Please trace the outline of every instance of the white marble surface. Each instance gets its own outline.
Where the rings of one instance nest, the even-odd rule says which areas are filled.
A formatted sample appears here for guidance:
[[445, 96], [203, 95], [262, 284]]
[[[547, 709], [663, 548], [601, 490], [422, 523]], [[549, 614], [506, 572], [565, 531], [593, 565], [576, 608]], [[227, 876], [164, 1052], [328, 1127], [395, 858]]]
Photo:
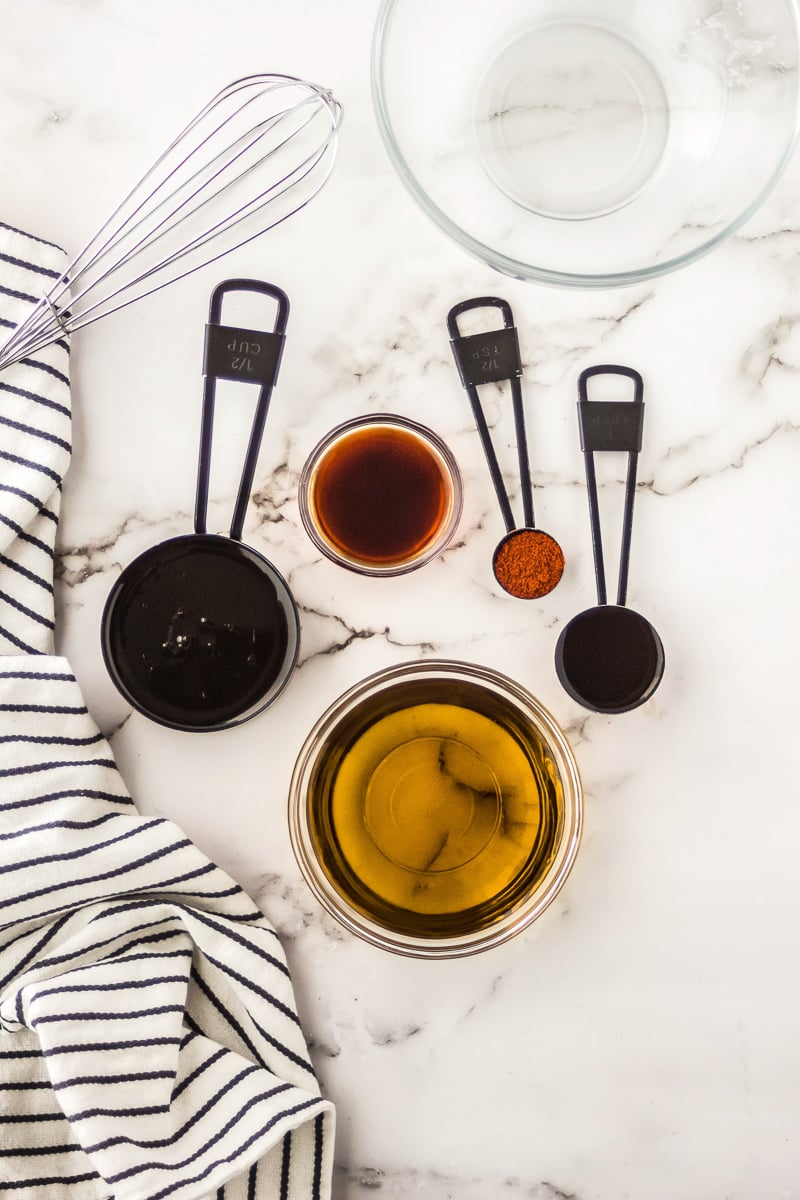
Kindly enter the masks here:
[[[0, 219], [77, 249], [115, 198], [190, 113], [228, 80], [262, 69], [296, 73], [329, 85], [346, 107], [340, 154], [331, 184], [306, 212], [228, 261], [76, 336], [73, 347], [75, 452], [62, 523], [59, 636], [142, 810], [170, 815], [259, 900], [285, 937], [301, 1013], [325, 1090], [338, 1106], [336, 1200], [479, 1200], [792, 1200], [800, 1195], [797, 908], [800, 903], [797, 715], [800, 473], [798, 468], [800, 349], [800, 163], [795, 162], [772, 199], [735, 239], [698, 264], [653, 285], [615, 292], [560, 293], [503, 279], [461, 253], [419, 214], [393, 174], [372, 120], [368, 72], [373, 3], [178, 0], [0, 0], [0, 151], [4, 168]], [[294, 865], [284, 810], [292, 762], [313, 720], [341, 691], [374, 669], [427, 655], [462, 658], [506, 671], [532, 690], [569, 732], [585, 783], [587, 828], [575, 870], [554, 906], [523, 936], [482, 956], [439, 964], [396, 958], [348, 936], [317, 906]], [[199, 413], [199, 364], [209, 293], [218, 280], [241, 272], [283, 285], [293, 302], [283, 369], [274, 400], [246, 537], [287, 575], [302, 610], [302, 665], [276, 706], [242, 728], [209, 737], [169, 732], [130, 712], [105, 675], [97, 639], [103, 600], [122, 566], [159, 538], [190, 529]], [[574, 405], [578, 371], [598, 361], [633, 364], [645, 375], [647, 405], [629, 601], [660, 630], [668, 660], [663, 685], [642, 709], [619, 718], [591, 715], [567, 698], [554, 675], [553, 649], [563, 623], [594, 600], [586, 500]], [[296, 477], [315, 440], [340, 419], [382, 408], [423, 420], [446, 436], [464, 469], [467, 499], [458, 539], [443, 558], [405, 579], [362, 580], [319, 558], [298, 522]], [[568, 562], [561, 586], [542, 602], [516, 602], [498, 591], [489, 568], [501, 521], [449, 349], [443, 320], [454, 301], [489, 291], [507, 297], [516, 313], [525, 361], [539, 524], [561, 540]], [[222, 529], [231, 504], [237, 430], [224, 429], [212, 518]]]

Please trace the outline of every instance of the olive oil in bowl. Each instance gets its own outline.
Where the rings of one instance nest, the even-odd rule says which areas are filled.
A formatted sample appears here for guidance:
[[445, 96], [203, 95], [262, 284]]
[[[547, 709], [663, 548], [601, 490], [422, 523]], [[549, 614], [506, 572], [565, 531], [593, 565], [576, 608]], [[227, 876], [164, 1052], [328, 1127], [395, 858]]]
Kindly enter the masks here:
[[580, 786], [574, 761], [563, 735], [536, 701], [515, 684], [485, 669], [458, 663], [418, 663], [382, 672], [351, 691], [322, 719], [301, 753], [293, 780], [291, 808], [292, 837], [300, 865], [317, 896], [348, 927], [383, 947], [424, 957], [472, 953], [500, 941], [529, 923], [549, 902], [564, 880], [577, 850], [581, 811]]

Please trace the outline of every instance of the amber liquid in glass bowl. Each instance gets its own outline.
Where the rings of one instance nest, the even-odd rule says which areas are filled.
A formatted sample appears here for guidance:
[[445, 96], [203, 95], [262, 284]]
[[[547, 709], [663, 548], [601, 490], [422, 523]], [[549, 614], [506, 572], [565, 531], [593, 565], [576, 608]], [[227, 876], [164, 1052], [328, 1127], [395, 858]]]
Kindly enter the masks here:
[[447, 543], [460, 516], [461, 488], [457, 466], [443, 443], [432, 432], [403, 418], [374, 416], [355, 419], [331, 432], [315, 450], [302, 474], [300, 489], [301, 515], [311, 537], [327, 555], [346, 567], [368, 574], [396, 574], [423, 564]]
[[471, 682], [404, 681], [372, 696], [347, 715], [317, 763], [307, 794], [307, 822], [315, 856], [333, 888], [354, 910], [396, 934], [417, 938], [459, 938], [490, 927], [518, 907], [548, 876], [564, 834], [564, 795], [559, 773], [543, 740], [517, 708], [495, 692]]

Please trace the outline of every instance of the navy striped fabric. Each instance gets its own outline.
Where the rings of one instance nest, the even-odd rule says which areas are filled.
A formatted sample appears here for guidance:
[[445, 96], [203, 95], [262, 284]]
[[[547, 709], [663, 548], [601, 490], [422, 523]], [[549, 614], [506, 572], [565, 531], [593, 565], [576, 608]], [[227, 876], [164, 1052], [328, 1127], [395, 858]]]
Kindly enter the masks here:
[[[70, 455], [68, 345], [63, 339], [0, 375], [0, 1195], [28, 1200], [191, 1200], [327, 1200], [331, 1186], [334, 1113], [321, 1097], [297, 1015], [289, 973], [276, 933], [238, 885], [199, 852], [171, 821], [140, 815], [124, 787], [109, 746], [90, 717], [69, 663], [53, 651], [53, 556], [61, 483]], [[0, 331], [12, 328], [62, 268], [63, 254], [51, 245], [0, 224]]]

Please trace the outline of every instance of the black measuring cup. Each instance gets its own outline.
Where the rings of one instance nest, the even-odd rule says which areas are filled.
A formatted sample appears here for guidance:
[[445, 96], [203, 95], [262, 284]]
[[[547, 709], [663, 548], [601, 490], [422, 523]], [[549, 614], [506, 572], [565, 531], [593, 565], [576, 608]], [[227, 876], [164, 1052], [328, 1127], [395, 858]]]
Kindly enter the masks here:
[[[240, 541], [268, 409], [281, 360], [289, 309], [286, 293], [269, 283], [239, 278], [223, 282], [212, 292], [204, 349], [204, 391], [193, 533], [175, 537], [147, 550], [126, 567], [109, 594], [102, 618], [102, 653], [114, 684], [135, 709], [164, 726], [187, 731], [212, 731], [239, 724], [265, 709], [283, 690], [295, 666], [299, 649], [298, 609], [283, 577], [265, 557]], [[228, 537], [207, 532], [207, 513], [216, 387], [218, 378], [257, 384], [260, 389]], [[233, 291], [262, 294], [278, 304], [271, 332], [221, 325], [222, 298]]]
[[[598, 604], [572, 618], [562, 631], [556, 647], [556, 671], [565, 690], [583, 706], [597, 712], [615, 714], [637, 708], [654, 693], [663, 676], [665, 659], [662, 641], [654, 628], [643, 616], [626, 606], [627, 588], [638, 455], [641, 448], [643, 421], [643, 381], [639, 372], [625, 366], [603, 365], [586, 369], [580, 374], [578, 408], [581, 445], [584, 455]], [[608, 604], [594, 457], [598, 451], [627, 451], [628, 459], [616, 604]], [[602, 373], [626, 377], [634, 383], [634, 397], [631, 401], [588, 401], [587, 380]]]

